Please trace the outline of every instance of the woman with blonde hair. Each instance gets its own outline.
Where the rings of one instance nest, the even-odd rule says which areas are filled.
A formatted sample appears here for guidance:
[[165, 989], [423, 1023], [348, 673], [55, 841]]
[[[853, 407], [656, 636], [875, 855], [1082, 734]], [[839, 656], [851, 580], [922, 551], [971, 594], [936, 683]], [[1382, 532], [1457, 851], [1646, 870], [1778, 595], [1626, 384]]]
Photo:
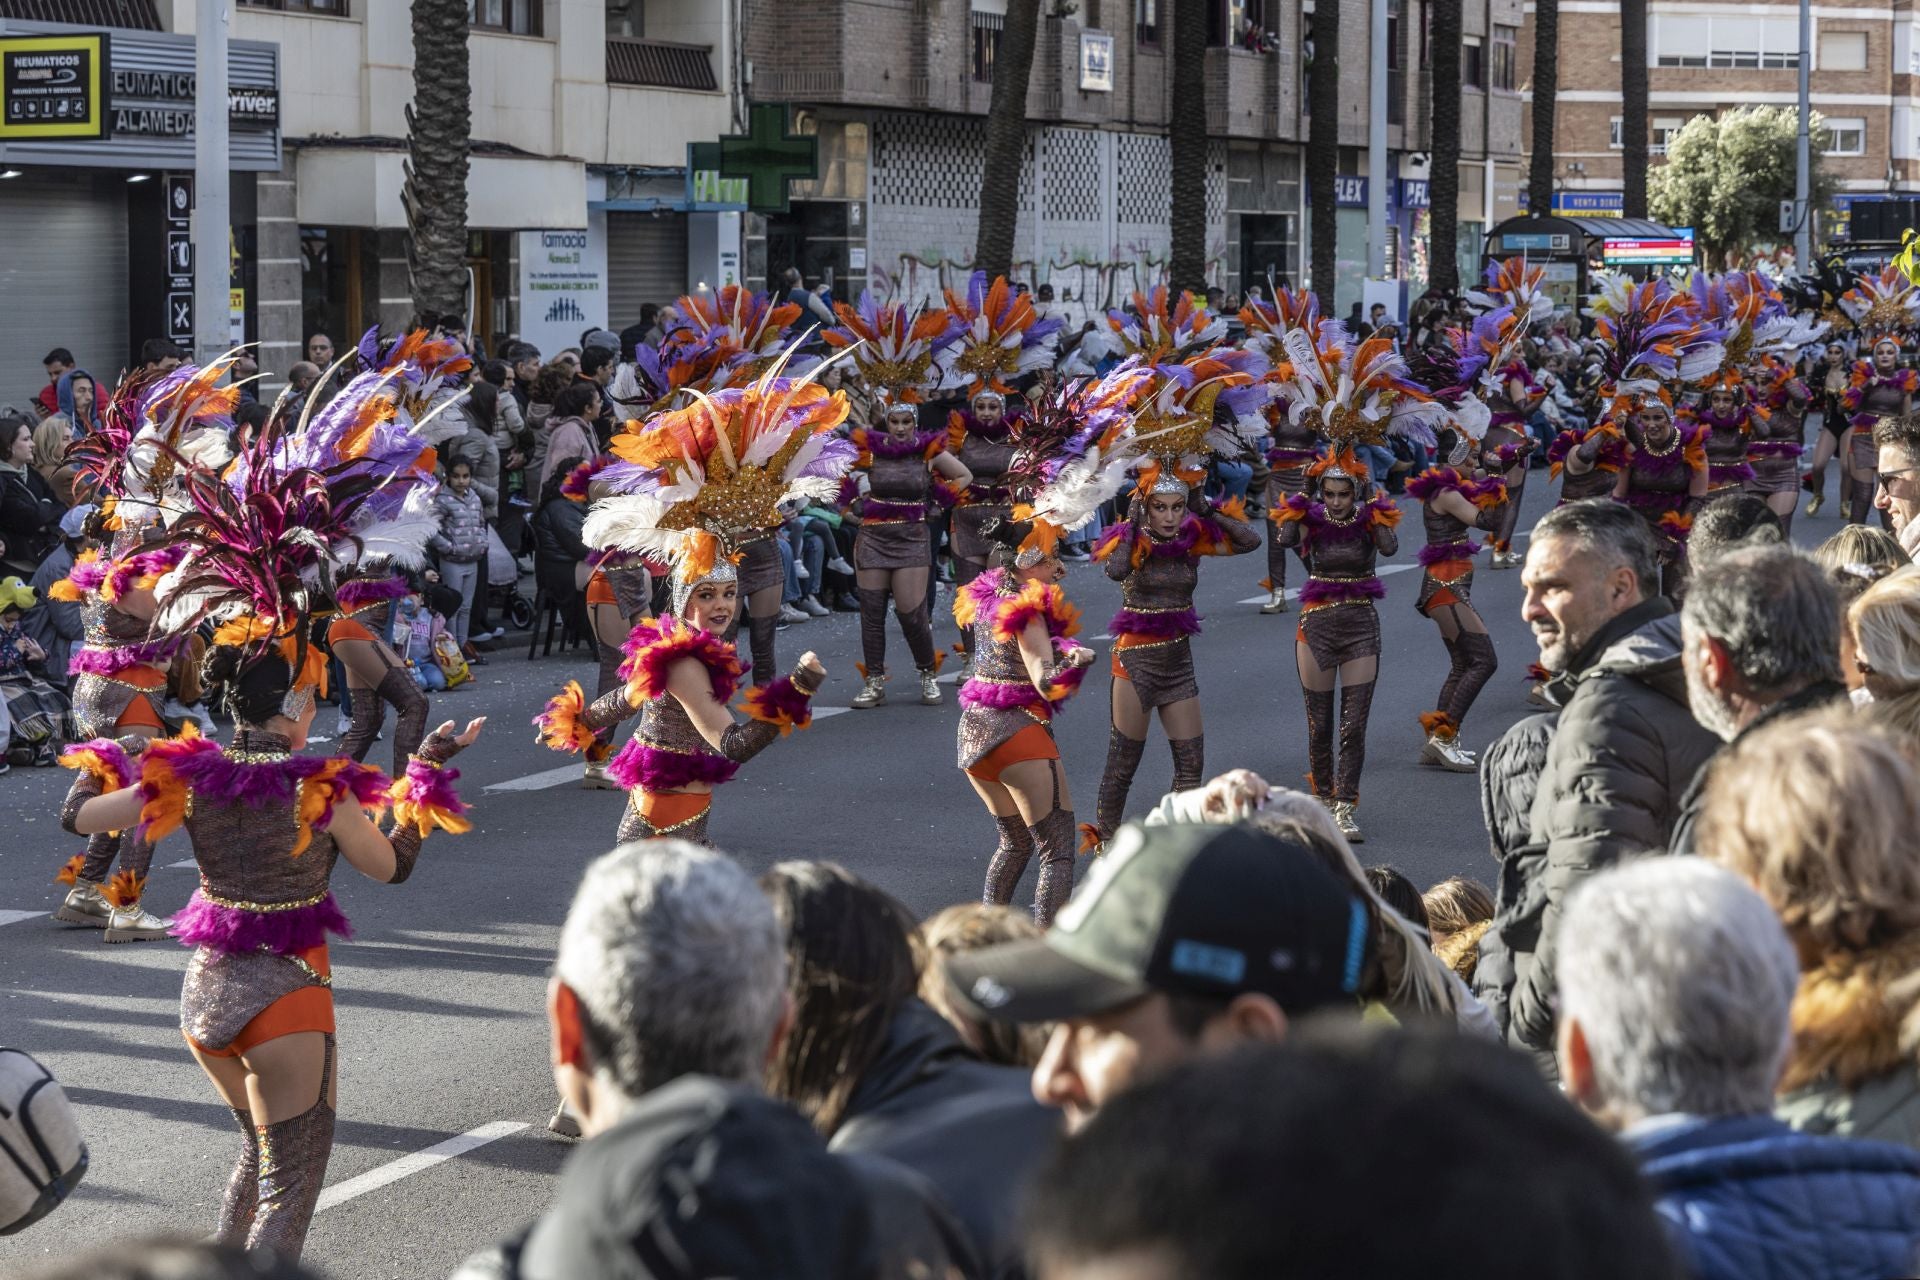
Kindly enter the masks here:
[[1867, 589], [1910, 561], [1892, 533], [1876, 526], [1848, 523], [1809, 554], [1823, 568], [1837, 598], [1841, 616], [1839, 632], [1841, 675], [1857, 705], [1871, 700], [1858, 664], [1847, 614], [1852, 605]]
[[1854, 666], [1872, 700], [1870, 715], [1879, 725], [1895, 735], [1901, 746], [1910, 752], [1920, 751], [1920, 567], [1906, 566], [1869, 586], [1848, 608], [1846, 629], [1854, 651]]
[[76, 503], [75, 482], [78, 468], [65, 462], [67, 448], [73, 441], [71, 422], [63, 415], [53, 415], [41, 422], [32, 432], [33, 450], [32, 466], [47, 482], [63, 509], [71, 509]]
[[1828, 711], [1767, 724], [1729, 743], [1712, 766], [1696, 844], [1701, 854], [1746, 878], [1776, 911], [1797, 949], [1802, 974], [1792, 1007], [1793, 1043], [1775, 1114], [1799, 1130], [1885, 1140], [1920, 1148], [1920, 931], [1920, 860], [1911, 856], [1914, 833], [1920, 830], [1920, 771], [1890, 737], [1848, 713]]
[[1495, 905], [1491, 891], [1478, 880], [1455, 875], [1429, 888], [1422, 898], [1427, 911], [1430, 942], [1435, 955], [1469, 985], [1477, 966], [1479, 942], [1491, 925]]

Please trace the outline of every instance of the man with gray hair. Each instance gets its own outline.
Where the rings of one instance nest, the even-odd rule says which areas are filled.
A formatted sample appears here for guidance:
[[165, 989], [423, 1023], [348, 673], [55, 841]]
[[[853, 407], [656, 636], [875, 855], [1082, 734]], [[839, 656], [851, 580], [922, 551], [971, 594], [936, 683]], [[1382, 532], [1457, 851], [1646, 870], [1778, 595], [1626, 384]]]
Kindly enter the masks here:
[[1487, 750], [1481, 772], [1490, 831], [1515, 833], [1500, 843], [1501, 867], [1495, 919], [1481, 946], [1475, 990], [1503, 1023], [1510, 1043], [1533, 1052], [1544, 1073], [1553, 1075], [1556, 934], [1567, 898], [1584, 878], [1619, 861], [1665, 849], [1687, 784], [1718, 743], [1689, 713], [1680, 656], [1680, 628], [1671, 603], [1651, 590], [1658, 580], [1656, 546], [1646, 523], [1634, 509], [1603, 498], [1565, 504], [1546, 515], [1534, 528], [1522, 575], [1524, 614], [1539, 644], [1540, 664], [1555, 674], [1543, 686], [1559, 714], [1522, 720]]
[[[1726, 743], [1772, 719], [1846, 701], [1839, 665], [1839, 606], [1824, 573], [1810, 560], [1784, 545], [1734, 550], [1695, 572], [1682, 613], [1683, 657], [1689, 704], [1696, 720]], [[1668, 848], [1675, 854], [1694, 853], [1694, 829], [1704, 797], [1708, 766], [1702, 766], [1685, 792]]]
[[770, 903], [749, 873], [725, 855], [678, 839], [626, 843], [588, 866], [563, 927], [547, 1002], [554, 1079], [585, 1140], [561, 1175], [552, 1206], [525, 1234], [469, 1261], [456, 1280], [560, 1280], [573, 1277], [657, 1277], [656, 1255], [677, 1257], [681, 1274], [815, 1276], [976, 1275], [976, 1264], [959, 1228], [922, 1179], [883, 1159], [834, 1155], [800, 1114], [764, 1095], [761, 1078], [788, 1022], [785, 940]]
[[1913, 1275], [1920, 1260], [1920, 1154], [1890, 1144], [1796, 1132], [1772, 1116], [1774, 1094], [1790, 1045], [1790, 1010], [1799, 979], [1796, 953], [1780, 922], [1759, 894], [1730, 872], [1696, 858], [1647, 859], [1593, 877], [1574, 894], [1561, 929], [1559, 1058], [1566, 1094], [1632, 1149], [1656, 1195], [1656, 1207], [1697, 1280], [1740, 1280], [1788, 1273], [1801, 1280]]

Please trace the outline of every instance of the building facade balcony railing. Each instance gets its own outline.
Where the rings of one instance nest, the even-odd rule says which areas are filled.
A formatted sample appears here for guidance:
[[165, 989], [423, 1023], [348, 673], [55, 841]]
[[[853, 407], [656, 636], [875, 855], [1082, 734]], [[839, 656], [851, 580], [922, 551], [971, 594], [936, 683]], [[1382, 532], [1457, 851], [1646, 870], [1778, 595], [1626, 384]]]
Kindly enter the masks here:
[[159, 31], [162, 27], [154, 0], [0, 0], [0, 19], [63, 23], [84, 26]]
[[714, 92], [720, 89], [712, 67], [712, 47], [638, 38], [608, 37], [606, 41], [606, 79], [609, 84], [656, 87], [682, 90]]

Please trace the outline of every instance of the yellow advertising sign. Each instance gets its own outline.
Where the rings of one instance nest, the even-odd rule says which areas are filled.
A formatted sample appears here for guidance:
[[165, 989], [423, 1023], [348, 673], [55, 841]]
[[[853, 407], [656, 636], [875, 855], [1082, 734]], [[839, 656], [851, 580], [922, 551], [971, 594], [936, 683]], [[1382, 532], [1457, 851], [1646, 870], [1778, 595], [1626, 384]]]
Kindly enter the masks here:
[[109, 79], [109, 39], [105, 32], [55, 35], [15, 36], [0, 38], [0, 140], [51, 139], [98, 139], [108, 134], [105, 92]]

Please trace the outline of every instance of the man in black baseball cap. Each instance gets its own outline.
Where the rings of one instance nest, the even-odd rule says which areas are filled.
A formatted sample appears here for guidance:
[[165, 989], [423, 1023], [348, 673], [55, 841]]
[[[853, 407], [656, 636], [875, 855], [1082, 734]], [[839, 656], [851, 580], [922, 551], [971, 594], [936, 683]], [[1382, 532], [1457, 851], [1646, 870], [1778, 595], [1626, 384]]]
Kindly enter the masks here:
[[1196, 1056], [1248, 1042], [1283, 1040], [1290, 1021], [1324, 1009], [1358, 1011], [1356, 991], [1367, 961], [1370, 937], [1365, 906], [1298, 844], [1247, 826], [1126, 826], [1042, 939], [1004, 944], [948, 959], [954, 993], [982, 1017], [1011, 1022], [1058, 1023], [1032, 1078], [1036, 1098], [1065, 1110], [1070, 1127], [1083, 1125], [1105, 1101], [1135, 1082]]

